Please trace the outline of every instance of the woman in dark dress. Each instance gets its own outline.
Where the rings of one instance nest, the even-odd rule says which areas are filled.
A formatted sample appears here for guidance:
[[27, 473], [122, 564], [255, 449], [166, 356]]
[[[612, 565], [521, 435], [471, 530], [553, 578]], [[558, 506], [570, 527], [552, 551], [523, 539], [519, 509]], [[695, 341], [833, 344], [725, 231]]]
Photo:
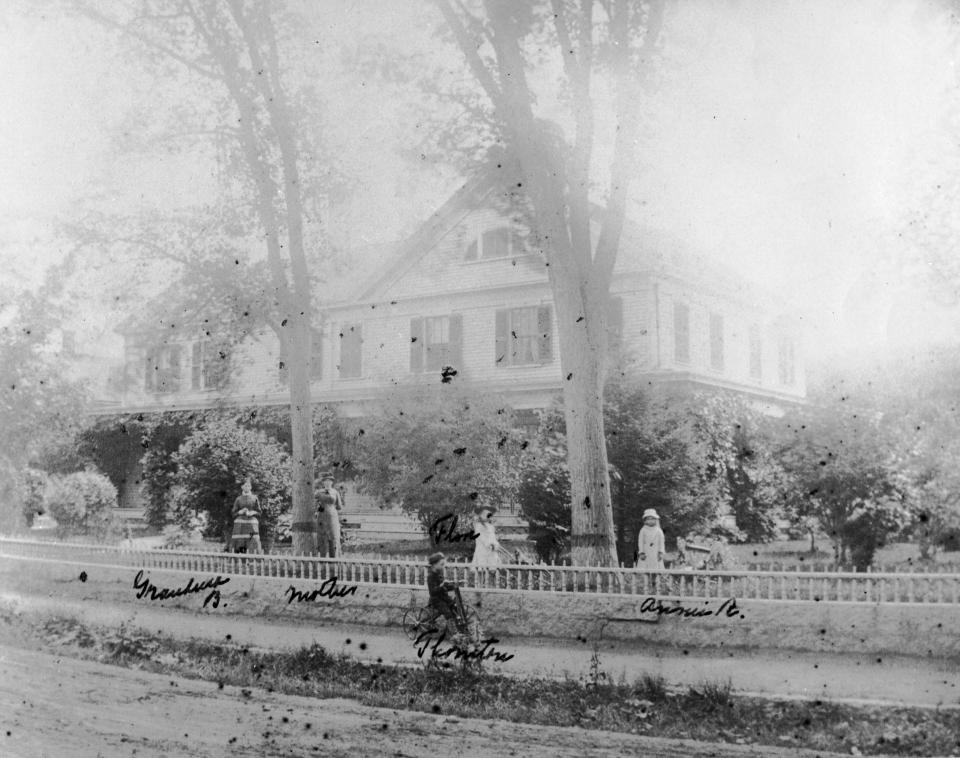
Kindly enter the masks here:
[[241, 495], [235, 500], [232, 511], [233, 519], [232, 545], [234, 552], [240, 552], [244, 550], [249, 553], [262, 553], [259, 532], [260, 503], [258, 499], [252, 492], [252, 482], [248, 479], [243, 483]]

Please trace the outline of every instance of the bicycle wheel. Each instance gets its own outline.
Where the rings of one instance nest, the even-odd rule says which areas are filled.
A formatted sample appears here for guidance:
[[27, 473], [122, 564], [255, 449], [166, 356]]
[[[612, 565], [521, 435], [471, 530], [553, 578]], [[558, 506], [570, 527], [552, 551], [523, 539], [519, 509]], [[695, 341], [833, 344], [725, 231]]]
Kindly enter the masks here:
[[410, 608], [405, 611], [402, 620], [402, 625], [405, 635], [412, 641], [416, 641], [423, 633], [439, 631], [440, 627], [437, 623], [437, 616], [436, 612], [428, 608]]

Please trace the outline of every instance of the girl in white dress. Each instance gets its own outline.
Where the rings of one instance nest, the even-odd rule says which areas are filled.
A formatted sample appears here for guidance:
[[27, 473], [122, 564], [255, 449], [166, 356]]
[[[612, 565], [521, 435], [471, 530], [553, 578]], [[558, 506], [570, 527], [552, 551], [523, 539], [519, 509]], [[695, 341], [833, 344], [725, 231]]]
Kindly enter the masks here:
[[478, 517], [474, 524], [474, 533], [478, 535], [475, 541], [475, 550], [473, 558], [473, 565], [480, 567], [491, 567], [499, 565], [499, 543], [496, 536], [495, 529], [492, 519], [497, 509], [492, 506], [479, 506], [478, 511]]
[[644, 510], [643, 519], [644, 525], [640, 530], [638, 540], [638, 559], [636, 565], [636, 569], [653, 571], [664, 570], [665, 541], [663, 532], [659, 525], [659, 517], [655, 509]]

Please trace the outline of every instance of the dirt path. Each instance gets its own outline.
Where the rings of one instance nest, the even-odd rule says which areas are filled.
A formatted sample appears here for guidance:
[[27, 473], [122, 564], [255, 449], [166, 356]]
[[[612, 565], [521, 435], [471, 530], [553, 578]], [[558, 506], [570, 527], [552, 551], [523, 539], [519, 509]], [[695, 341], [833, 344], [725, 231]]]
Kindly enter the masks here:
[[634, 755], [638, 756], [742, 758], [748, 756], [810, 758], [823, 752], [706, 743], [635, 736], [610, 732], [458, 718], [362, 706], [350, 700], [317, 700], [268, 692], [258, 689], [219, 688], [216, 684], [166, 676], [0, 646], [0, 707], [2, 711], [0, 754], [28, 758], [137, 756], [143, 758], [239, 756], [439, 756], [455, 754], [474, 757], [517, 756], [537, 758]]
[[[953, 707], [960, 705], [960, 663], [941, 660], [886, 656], [882, 658], [844, 654], [757, 651], [681, 650], [619, 642], [605, 642], [600, 652], [601, 668], [616, 681], [623, 672], [629, 682], [646, 673], [663, 675], [670, 685], [681, 686], [729, 679], [737, 692], [785, 697], [823, 698], [854, 702]], [[359, 660], [417, 664], [415, 648], [394, 628], [345, 625], [327, 626], [297, 624], [288, 620], [189, 612], [143, 604], [106, 605], [95, 602], [29, 596], [7, 591], [0, 594], [1, 600], [24, 612], [70, 615], [89, 623], [114, 626], [125, 623], [182, 639], [195, 638], [222, 641], [229, 634], [233, 642], [260, 648], [294, 649], [316, 643], [333, 652], [345, 652]], [[516, 657], [507, 663], [490, 664], [490, 668], [507, 674], [582, 677], [589, 672], [592, 647], [585, 643], [525, 638], [501, 640], [496, 647]]]

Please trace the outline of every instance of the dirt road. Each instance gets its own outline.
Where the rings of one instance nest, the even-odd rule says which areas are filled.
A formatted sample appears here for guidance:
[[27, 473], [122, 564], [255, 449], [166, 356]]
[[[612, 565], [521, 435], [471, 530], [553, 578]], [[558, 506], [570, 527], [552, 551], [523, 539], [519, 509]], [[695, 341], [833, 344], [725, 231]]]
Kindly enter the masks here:
[[140, 758], [270, 756], [439, 756], [455, 754], [474, 757], [515, 756], [538, 758], [597, 756], [637, 756], [742, 758], [749, 756], [812, 758], [821, 752], [703, 743], [635, 736], [610, 732], [458, 718], [368, 707], [346, 700], [319, 700], [273, 693], [258, 689], [219, 688], [216, 683], [189, 680], [0, 646], [0, 707], [2, 711], [0, 755], [32, 758], [136, 756]]
[[[708, 681], [729, 680], [737, 693], [785, 697], [834, 699], [843, 701], [955, 708], [960, 704], [960, 662], [900, 656], [873, 657], [864, 655], [761, 651], [683, 650], [611, 641], [603, 643], [600, 653], [601, 668], [616, 680], [622, 674], [630, 681], [646, 673], [663, 675], [670, 684], [682, 687]], [[366, 626], [298, 624], [289, 620], [189, 612], [143, 604], [114, 605], [56, 597], [40, 597], [0, 591], [0, 601], [17, 610], [46, 615], [68, 615], [92, 624], [116, 627], [122, 623], [182, 639], [195, 638], [221, 642], [228, 633], [235, 644], [274, 649], [294, 649], [316, 643], [331, 651], [347, 653], [358, 660], [408, 664], [418, 663], [413, 645], [396, 629]], [[516, 656], [506, 664], [491, 664], [490, 670], [520, 676], [586, 676], [591, 666], [592, 645], [574, 641], [525, 638], [502, 640], [496, 647]]]

